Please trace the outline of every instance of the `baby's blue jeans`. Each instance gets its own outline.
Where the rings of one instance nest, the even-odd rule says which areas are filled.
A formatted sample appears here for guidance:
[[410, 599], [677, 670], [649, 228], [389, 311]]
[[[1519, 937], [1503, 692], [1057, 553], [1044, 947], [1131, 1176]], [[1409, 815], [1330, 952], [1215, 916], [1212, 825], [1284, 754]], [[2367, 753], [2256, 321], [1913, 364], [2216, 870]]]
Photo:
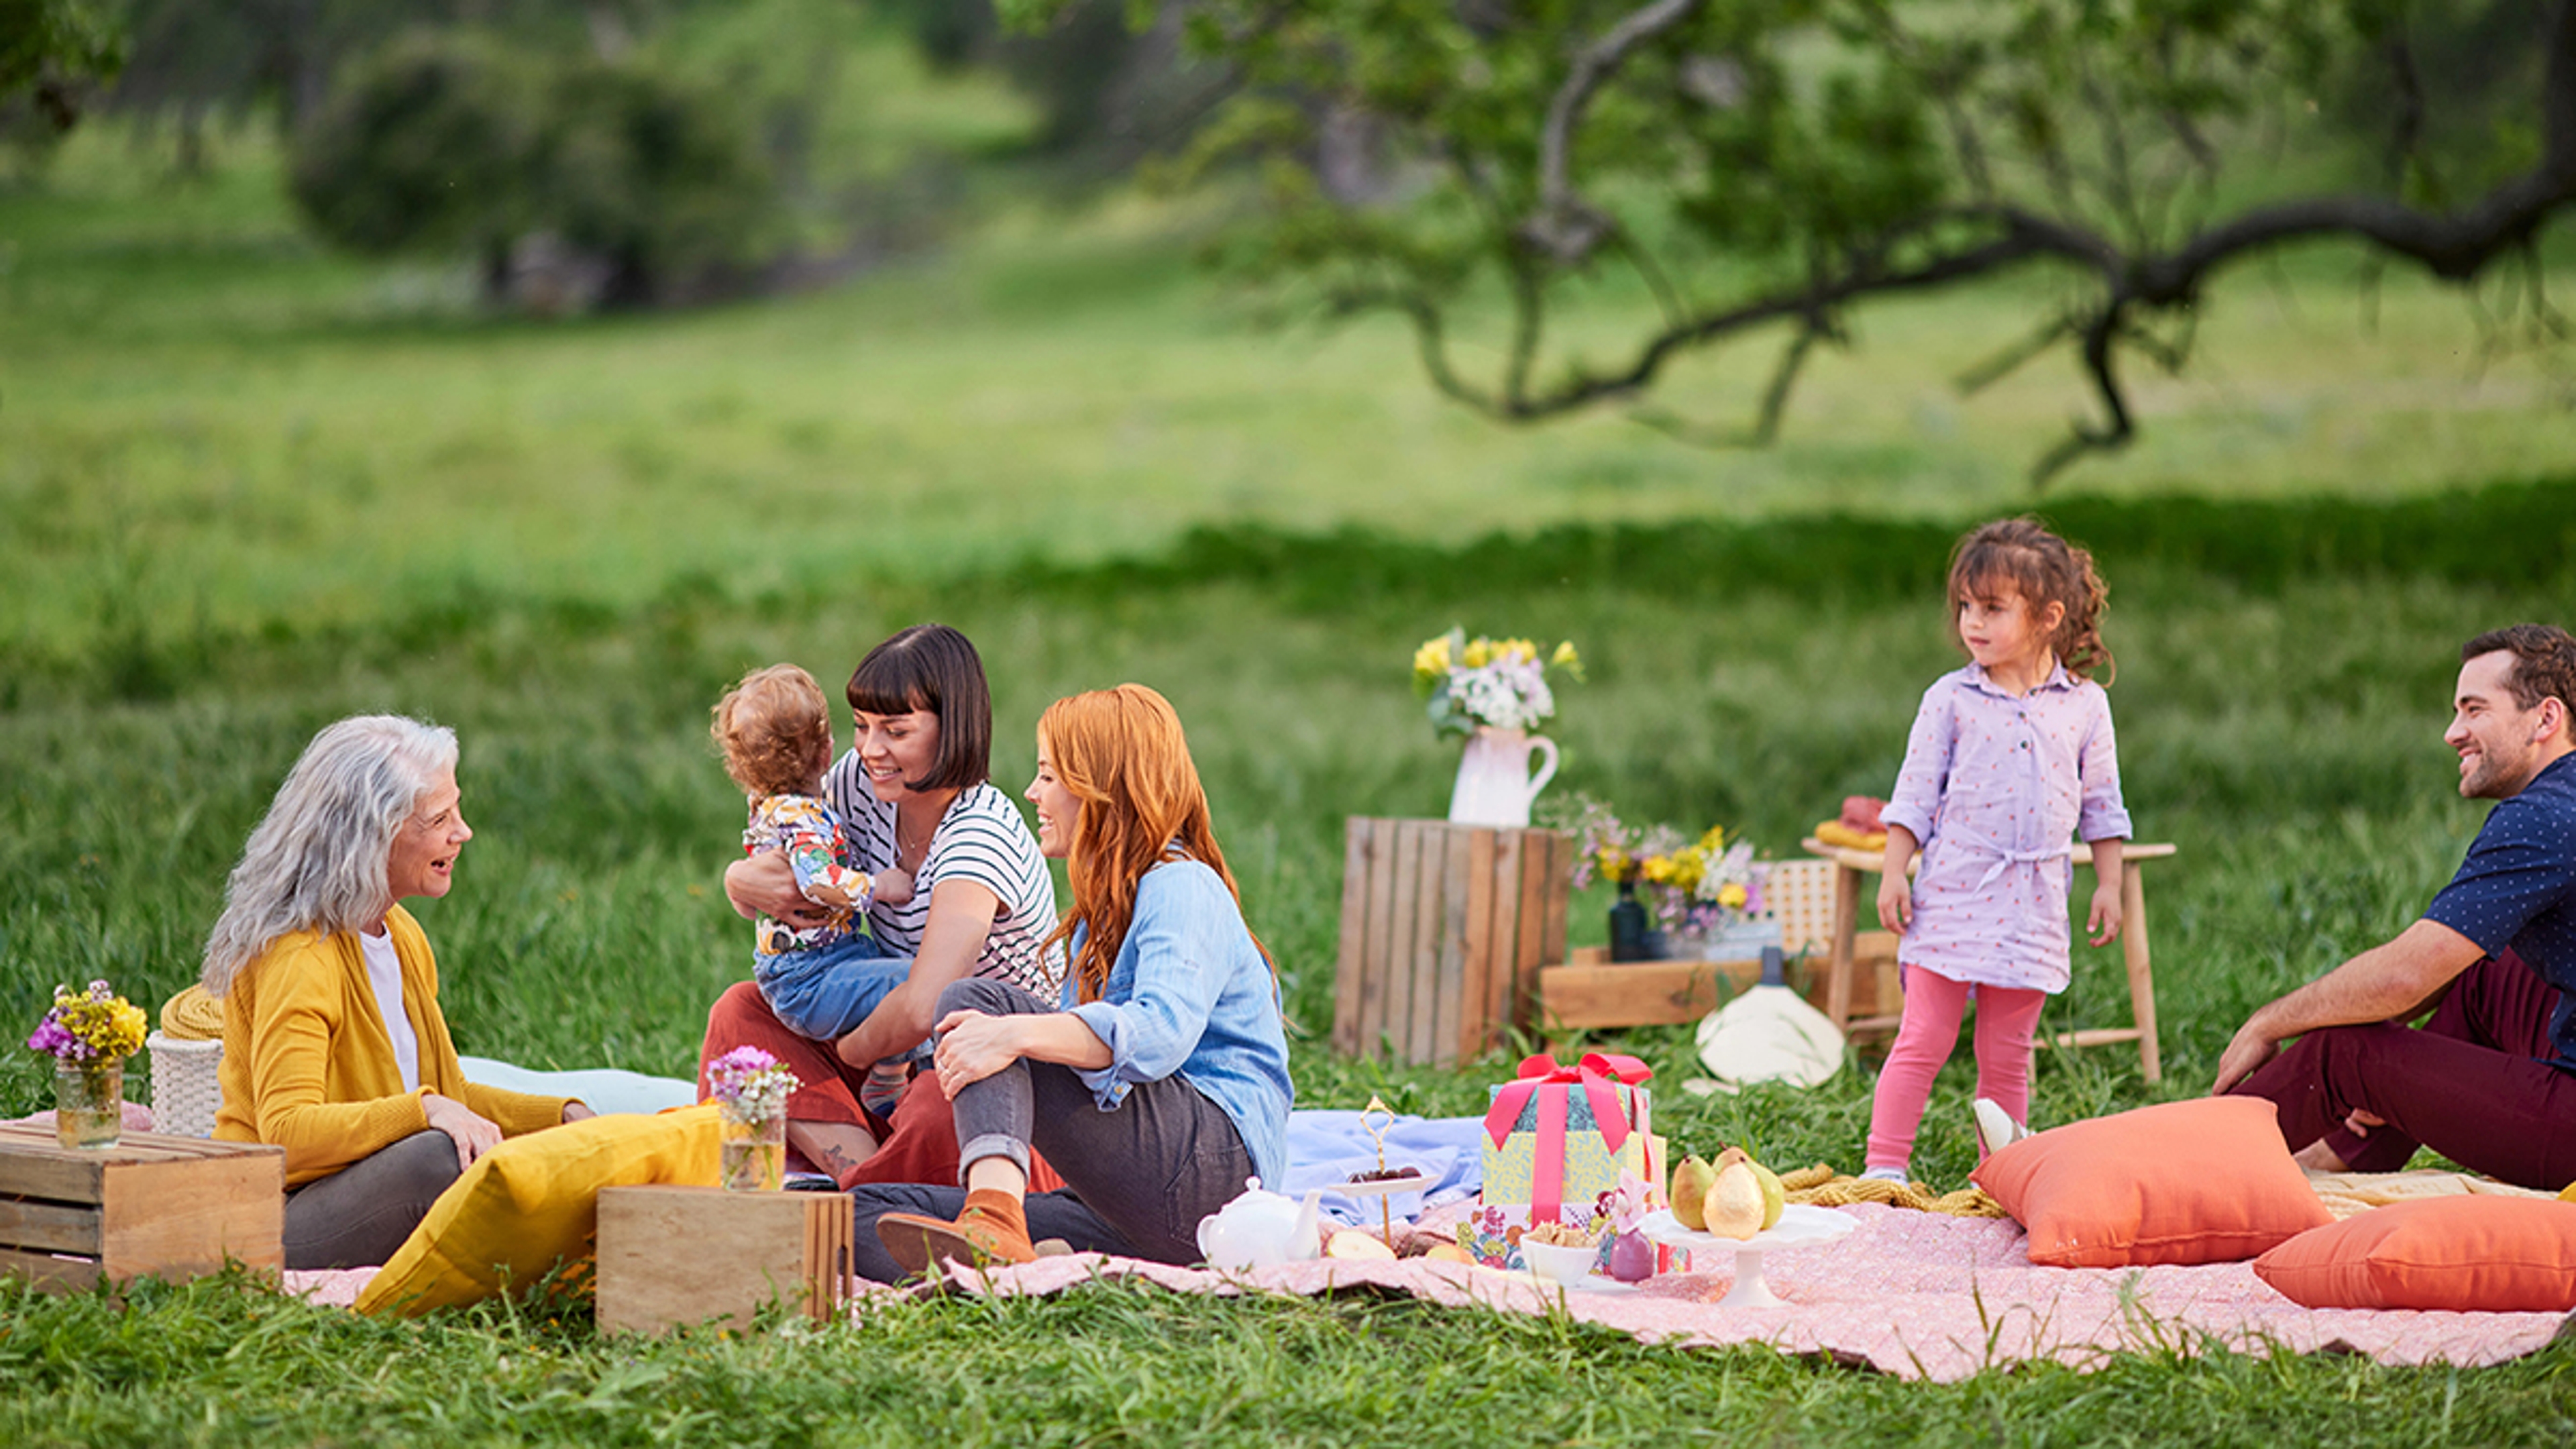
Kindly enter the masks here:
[[791, 1030], [814, 1040], [831, 1041], [847, 1034], [865, 1020], [908, 975], [912, 958], [892, 956], [870, 935], [855, 933], [838, 942], [806, 950], [755, 957], [755, 981], [775, 1017]]

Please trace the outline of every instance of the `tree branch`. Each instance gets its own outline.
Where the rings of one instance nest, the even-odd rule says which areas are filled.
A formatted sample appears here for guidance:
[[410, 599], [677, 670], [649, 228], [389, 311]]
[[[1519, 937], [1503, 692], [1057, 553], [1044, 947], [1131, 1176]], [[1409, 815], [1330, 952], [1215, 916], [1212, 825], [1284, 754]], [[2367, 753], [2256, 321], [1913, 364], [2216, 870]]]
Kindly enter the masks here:
[[1639, 44], [1680, 24], [1701, 8], [1705, 0], [1655, 0], [1626, 17], [1576, 56], [1567, 79], [1553, 96], [1540, 136], [1537, 209], [1517, 228], [1519, 237], [1563, 266], [1571, 266], [1586, 258], [1612, 228], [1612, 222], [1583, 200], [1571, 180], [1571, 153], [1574, 136], [1594, 95], [1615, 73]]

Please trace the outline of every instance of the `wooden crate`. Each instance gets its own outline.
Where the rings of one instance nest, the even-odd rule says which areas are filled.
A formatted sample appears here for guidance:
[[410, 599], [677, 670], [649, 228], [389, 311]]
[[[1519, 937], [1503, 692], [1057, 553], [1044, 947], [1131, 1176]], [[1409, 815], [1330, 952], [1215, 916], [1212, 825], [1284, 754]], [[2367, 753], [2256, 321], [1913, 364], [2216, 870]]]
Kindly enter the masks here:
[[1501, 1046], [1507, 1027], [1535, 1025], [1538, 965], [1564, 957], [1571, 841], [1554, 831], [1461, 826], [1442, 821], [1354, 817], [1348, 821], [1333, 1044], [1344, 1055], [1387, 1053], [1403, 1062], [1451, 1064]]
[[747, 1327], [756, 1308], [780, 1299], [820, 1322], [839, 1314], [851, 1294], [853, 1216], [851, 1199], [842, 1193], [734, 1192], [699, 1186], [653, 1185], [605, 1187], [598, 1196], [596, 1318], [601, 1331], [657, 1332], [716, 1319]]
[[[1539, 973], [1541, 1025], [1551, 1038], [1567, 1032], [1698, 1021], [1759, 979], [1758, 960], [1609, 962], [1603, 947], [1578, 948], [1566, 964], [1544, 966]], [[1855, 1000], [1865, 1012], [1879, 1000], [1898, 1001], [1893, 935], [1878, 931], [1861, 940], [1861, 960], [1876, 967], [1856, 982]], [[1823, 1010], [1828, 984], [1821, 952], [1809, 956], [1804, 997]]]
[[59, 1146], [52, 1126], [0, 1125], [0, 1269], [52, 1290], [87, 1289], [99, 1281], [151, 1276], [174, 1281], [219, 1272], [229, 1259], [273, 1274], [283, 1267], [284, 1152], [276, 1147], [129, 1131], [113, 1148], [70, 1150]]

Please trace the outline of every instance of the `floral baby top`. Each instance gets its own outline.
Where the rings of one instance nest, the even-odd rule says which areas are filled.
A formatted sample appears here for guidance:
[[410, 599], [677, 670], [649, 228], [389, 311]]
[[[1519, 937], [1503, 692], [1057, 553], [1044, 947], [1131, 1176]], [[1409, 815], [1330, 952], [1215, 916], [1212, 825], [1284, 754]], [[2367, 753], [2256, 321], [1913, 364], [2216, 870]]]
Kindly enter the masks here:
[[846, 864], [852, 857], [838, 815], [820, 799], [802, 794], [776, 794], [752, 800], [742, 842], [747, 855], [775, 849], [785, 854], [801, 893], [828, 913], [824, 923], [801, 929], [764, 915], [755, 923], [757, 953], [775, 955], [835, 944], [858, 932], [859, 918], [870, 902], [872, 877]]
[[2103, 688], [2055, 666], [2044, 682], [2020, 698], [2003, 691], [1973, 663], [1936, 681], [1923, 698], [1883, 825], [1908, 829], [1922, 846], [1912, 922], [1899, 945], [1899, 960], [1957, 981], [2058, 992], [2069, 980], [2071, 840], [2127, 839], [2132, 827], [2121, 797], [2111, 715]]

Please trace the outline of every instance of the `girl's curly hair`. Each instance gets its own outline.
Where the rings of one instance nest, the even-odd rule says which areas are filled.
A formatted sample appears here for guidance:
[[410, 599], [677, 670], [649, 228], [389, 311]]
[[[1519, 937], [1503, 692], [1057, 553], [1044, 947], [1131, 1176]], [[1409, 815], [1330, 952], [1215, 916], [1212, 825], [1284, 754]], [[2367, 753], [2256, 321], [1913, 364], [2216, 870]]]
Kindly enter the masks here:
[[2052, 651], [2072, 676], [2090, 679], [2097, 670], [2107, 685], [2117, 673], [2114, 657], [2099, 635], [2099, 625], [2107, 606], [2107, 590], [2088, 551], [2056, 536], [2035, 519], [2026, 516], [1985, 523], [1961, 539], [1952, 551], [1948, 575], [1949, 631], [1954, 643], [1966, 648], [1958, 633], [1958, 603], [1997, 581], [2010, 582], [2024, 602], [2037, 612], [2053, 601], [2064, 606], [2064, 616], [2050, 640]]
[[832, 738], [825, 698], [813, 677], [793, 664], [778, 664], [750, 672], [713, 707], [710, 735], [721, 752], [727, 774], [748, 793], [758, 796], [819, 793], [821, 772], [817, 762], [828, 759]]

